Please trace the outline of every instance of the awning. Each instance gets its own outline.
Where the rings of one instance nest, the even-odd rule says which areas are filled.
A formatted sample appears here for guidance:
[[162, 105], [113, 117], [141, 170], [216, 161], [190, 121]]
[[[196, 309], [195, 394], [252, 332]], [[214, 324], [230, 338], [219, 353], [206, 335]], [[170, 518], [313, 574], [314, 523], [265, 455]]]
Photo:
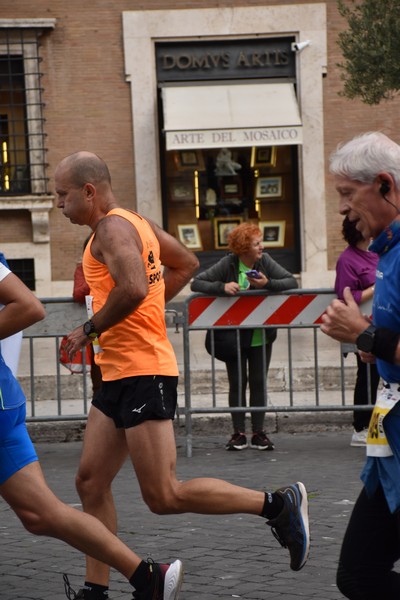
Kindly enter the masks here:
[[174, 86], [162, 88], [162, 99], [167, 150], [175, 150], [220, 147], [238, 147], [302, 144], [302, 124], [293, 83], [252, 83], [241, 84]]

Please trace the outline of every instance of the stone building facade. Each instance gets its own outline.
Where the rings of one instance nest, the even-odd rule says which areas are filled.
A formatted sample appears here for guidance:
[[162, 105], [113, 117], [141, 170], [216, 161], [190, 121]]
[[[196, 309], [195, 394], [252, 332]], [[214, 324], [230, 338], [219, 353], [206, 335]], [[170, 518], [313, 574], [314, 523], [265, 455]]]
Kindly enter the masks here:
[[109, 165], [115, 194], [122, 204], [154, 219], [198, 254], [203, 268], [226, 252], [226, 233], [244, 219], [261, 224], [266, 250], [299, 277], [302, 288], [332, 287], [336, 259], [343, 247], [338, 201], [327, 171], [328, 155], [340, 142], [365, 131], [380, 129], [400, 142], [398, 99], [373, 107], [339, 96], [342, 88], [338, 34], [346, 25], [338, 12], [336, 2], [288, 1], [214, 2], [207, 0], [180, 1], [94, 0], [90, 3], [35, 0], [3, 5], [0, 18], [0, 249], [40, 297], [70, 296], [74, 269], [89, 230], [69, 223], [56, 207], [53, 174], [58, 161], [68, 154], [85, 148], [102, 156]]

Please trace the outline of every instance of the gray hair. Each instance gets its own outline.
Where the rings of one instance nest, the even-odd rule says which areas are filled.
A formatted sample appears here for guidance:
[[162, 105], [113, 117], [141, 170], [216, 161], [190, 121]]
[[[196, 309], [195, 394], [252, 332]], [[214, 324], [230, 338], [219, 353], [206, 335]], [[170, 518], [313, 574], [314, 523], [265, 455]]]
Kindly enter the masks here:
[[338, 147], [331, 155], [329, 165], [330, 172], [335, 175], [345, 177], [355, 181], [359, 181], [363, 183], [371, 183], [380, 172], [386, 172], [391, 174], [395, 181], [398, 188], [400, 188], [400, 146], [381, 132], [370, 132], [355, 137], [348, 142]]

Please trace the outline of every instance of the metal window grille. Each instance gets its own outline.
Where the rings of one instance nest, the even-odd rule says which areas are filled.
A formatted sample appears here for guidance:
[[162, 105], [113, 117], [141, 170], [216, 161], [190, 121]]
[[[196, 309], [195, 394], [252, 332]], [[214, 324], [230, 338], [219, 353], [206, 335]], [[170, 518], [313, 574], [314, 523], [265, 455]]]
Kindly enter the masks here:
[[35, 270], [34, 259], [30, 258], [25, 258], [21, 259], [7, 259], [7, 262], [12, 272], [21, 279], [30, 290], [35, 291]]
[[0, 30], [0, 196], [18, 196], [30, 194], [47, 194], [47, 180], [45, 174], [45, 157], [43, 108], [39, 50], [39, 32], [32, 29], [10, 29]]

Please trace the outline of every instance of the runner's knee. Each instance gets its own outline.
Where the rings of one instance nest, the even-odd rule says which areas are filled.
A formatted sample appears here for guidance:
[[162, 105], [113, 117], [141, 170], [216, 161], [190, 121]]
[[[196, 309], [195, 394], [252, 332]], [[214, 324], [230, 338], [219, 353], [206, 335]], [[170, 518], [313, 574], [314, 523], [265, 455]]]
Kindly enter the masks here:
[[29, 510], [22, 510], [17, 512], [17, 514], [22, 523], [24, 527], [29, 533], [40, 536], [43, 535], [50, 535], [52, 527], [52, 520], [47, 518], [45, 514], [41, 514], [37, 511]]
[[152, 512], [159, 515], [175, 514], [181, 512], [178, 507], [178, 500], [174, 493], [171, 492], [167, 493], [159, 490], [155, 493], [151, 490], [142, 490], [142, 495], [145, 502], [151, 511]]
[[80, 498], [89, 497], [94, 494], [99, 494], [99, 487], [93, 478], [81, 475], [81, 472], [78, 472], [75, 479], [75, 485]]

